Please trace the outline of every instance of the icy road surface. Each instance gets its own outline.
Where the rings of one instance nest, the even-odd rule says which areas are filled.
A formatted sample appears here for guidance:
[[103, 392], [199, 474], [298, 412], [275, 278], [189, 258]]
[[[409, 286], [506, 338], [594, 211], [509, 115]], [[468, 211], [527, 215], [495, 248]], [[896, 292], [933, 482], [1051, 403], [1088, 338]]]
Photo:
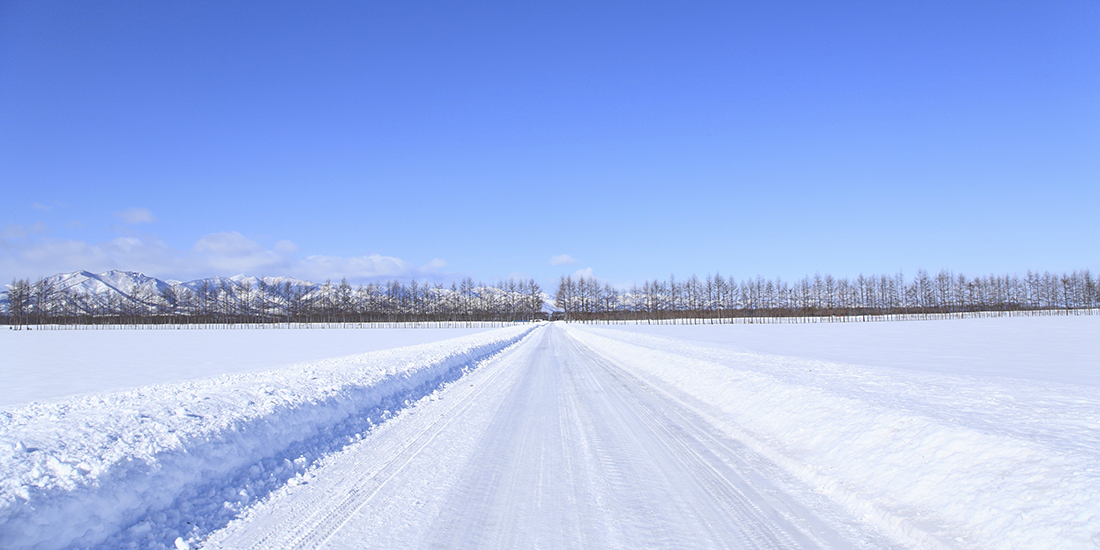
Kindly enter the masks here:
[[813, 509], [769, 480], [783, 473], [672, 398], [597, 355], [555, 325], [538, 330], [513, 349], [388, 424], [368, 438], [327, 460], [300, 484], [277, 495], [209, 539], [205, 546], [225, 548], [680, 548], [835, 548], [882, 547], [883, 542], [850, 527], [844, 512], [820, 498]]

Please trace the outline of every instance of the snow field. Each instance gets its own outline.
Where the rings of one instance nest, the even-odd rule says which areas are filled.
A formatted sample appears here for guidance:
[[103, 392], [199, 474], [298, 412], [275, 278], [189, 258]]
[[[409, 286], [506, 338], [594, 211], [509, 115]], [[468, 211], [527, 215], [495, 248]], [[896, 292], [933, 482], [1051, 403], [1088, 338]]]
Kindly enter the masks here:
[[618, 330], [637, 334], [652, 335], [756, 353], [946, 374], [1019, 379], [1070, 384], [1100, 386], [1100, 314], [1007, 317], [869, 322], [841, 322], [726, 324], [677, 324], [652, 325], [627, 322], [611, 326]]
[[[1094, 387], [1045, 382], [930, 373], [742, 352], [718, 345], [671, 340], [623, 330], [572, 325], [568, 333], [593, 350], [664, 389], [817, 490], [911, 548], [1092, 548], [1100, 546], [1100, 400]], [[984, 351], [976, 343], [970, 353]]]
[[412, 402], [453, 381], [484, 360], [522, 339], [533, 327], [528, 325], [500, 329], [445, 341], [297, 365], [259, 373], [237, 374], [31, 405], [0, 414], [0, 540], [4, 548], [147, 548], [155, 541], [181, 539], [222, 526], [245, 507], [287, 483], [308, 482], [308, 467], [325, 454], [334, 452]]
[[405, 329], [381, 328], [322, 328], [316, 325], [308, 330], [272, 328], [250, 329], [164, 329], [144, 330], [124, 329], [0, 330], [0, 410], [10, 410], [33, 402], [55, 401], [76, 396], [178, 382], [226, 374], [264, 371], [287, 365], [431, 342], [482, 332], [487, 328], [427, 328]]

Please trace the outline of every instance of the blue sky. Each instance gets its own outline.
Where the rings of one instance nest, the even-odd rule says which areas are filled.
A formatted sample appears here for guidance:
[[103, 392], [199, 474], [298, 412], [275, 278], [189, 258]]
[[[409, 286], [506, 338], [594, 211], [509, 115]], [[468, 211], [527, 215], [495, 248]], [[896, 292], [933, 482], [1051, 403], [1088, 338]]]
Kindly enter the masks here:
[[426, 279], [532, 277], [544, 284], [579, 270], [617, 284], [691, 273], [796, 278], [817, 272], [843, 276], [947, 268], [970, 274], [1100, 268], [1100, 4], [1093, 2], [640, 3], [270, 2], [8, 2], [0, 6], [0, 281], [77, 270], [132, 269], [163, 278], [188, 279], [211, 275], [290, 275], [313, 279], [421, 278]]

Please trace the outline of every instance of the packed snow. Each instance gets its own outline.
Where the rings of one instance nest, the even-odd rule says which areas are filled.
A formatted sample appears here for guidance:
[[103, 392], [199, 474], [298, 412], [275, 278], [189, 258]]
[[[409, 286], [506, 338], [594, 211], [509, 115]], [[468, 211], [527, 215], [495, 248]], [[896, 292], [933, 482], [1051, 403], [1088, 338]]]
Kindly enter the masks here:
[[593, 548], [622, 549], [682, 547], [721, 548], [883, 548], [891, 543], [864, 528], [840, 507], [821, 498], [796, 499], [771, 480], [787, 476], [706, 421], [584, 348], [559, 327], [549, 325], [440, 393], [309, 471], [308, 483], [282, 490], [203, 542], [204, 547], [228, 549], [317, 549], [468, 548], [482, 550], [508, 550], [518, 548]]
[[[748, 325], [615, 325], [541, 324], [486, 331], [449, 340], [252, 372], [233, 372], [234, 353], [227, 354], [221, 375], [14, 407], [0, 416], [0, 548], [198, 548], [528, 547], [949, 548], [1100, 548], [1100, 315], [860, 323]], [[200, 345], [216, 350], [242, 331], [193, 331]], [[107, 370], [129, 351], [102, 344], [96, 353]], [[124, 331], [154, 338], [158, 331]]]
[[[1036, 317], [881, 323], [802, 325], [651, 326], [569, 327], [573, 337], [634, 373], [681, 396], [738, 439], [908, 546], [923, 548], [1094, 548], [1100, 545], [1100, 393], [1094, 385], [1100, 376], [1100, 317]], [[799, 357], [773, 354], [789, 349]], [[770, 354], [747, 352], [745, 348], [774, 352]]]
[[301, 473], [318, 457], [338, 449], [413, 401], [458, 378], [482, 360], [521, 339], [532, 327], [517, 326], [444, 341], [298, 365], [265, 372], [224, 376], [32, 405], [0, 414], [0, 540], [4, 548], [149, 547], [225, 523], [241, 509]]

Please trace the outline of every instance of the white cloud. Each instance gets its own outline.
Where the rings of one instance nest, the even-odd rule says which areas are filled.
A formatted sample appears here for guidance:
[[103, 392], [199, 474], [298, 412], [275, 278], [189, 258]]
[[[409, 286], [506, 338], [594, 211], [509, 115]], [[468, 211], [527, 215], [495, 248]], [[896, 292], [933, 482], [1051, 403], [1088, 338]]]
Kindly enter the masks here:
[[129, 253], [144, 243], [140, 239], [133, 237], [120, 237], [111, 241], [110, 244], [117, 247], [126, 253]]
[[0, 280], [8, 281], [15, 277], [35, 277], [52, 275], [56, 273], [84, 269], [104, 271], [115, 268], [108, 253], [101, 247], [93, 246], [81, 241], [49, 239], [40, 239], [30, 243], [3, 241], [4, 245], [0, 259]]
[[294, 276], [315, 281], [326, 279], [339, 279], [345, 277], [352, 279], [367, 279], [381, 277], [405, 277], [417, 274], [418, 270], [411, 264], [399, 258], [374, 254], [356, 257], [343, 257], [320, 255], [310, 256], [293, 266]]
[[299, 251], [299, 247], [295, 244], [289, 240], [282, 240], [275, 243], [273, 247], [274, 251], [283, 254], [292, 254]]
[[586, 279], [590, 279], [594, 277], [594, 270], [590, 267], [585, 267], [587, 268], [579, 269], [572, 274], [573, 278], [578, 278], [582, 277]]
[[264, 273], [274, 269], [285, 268], [287, 263], [280, 254], [266, 249], [261, 245], [236, 231], [207, 234], [200, 238], [193, 247], [199, 261], [204, 263], [219, 274]]
[[22, 239], [36, 234], [45, 232], [48, 228], [46, 224], [39, 221], [31, 225], [25, 226], [14, 224], [7, 225], [0, 233], [0, 238], [7, 239]]
[[123, 211], [114, 212], [114, 216], [120, 219], [125, 223], [130, 224], [150, 223], [156, 220], [150, 209], [144, 208], [134, 207]]
[[421, 267], [421, 271], [428, 272], [437, 272], [448, 264], [444, 259], [435, 258], [423, 266]]
[[551, 265], [568, 265], [572, 264], [577, 263], [578, 260], [574, 258], [567, 254], [562, 254], [560, 255], [556, 255], [551, 257], [550, 261]]
[[32, 205], [33, 210], [47, 211], [47, 212], [52, 210], [54, 206], [46, 205], [36, 202]]
[[8, 226], [0, 240], [0, 281], [8, 281], [13, 277], [37, 277], [80, 270], [99, 272], [115, 269], [139, 271], [156, 277], [186, 280], [214, 275], [228, 276], [242, 273], [261, 276], [284, 275], [320, 282], [326, 279], [360, 281], [372, 279], [438, 277], [446, 262], [437, 258], [420, 267], [398, 257], [375, 254], [349, 257], [322, 255], [312, 255], [300, 260], [290, 256], [299, 249], [289, 241], [280, 241], [270, 249], [236, 231], [211, 233], [203, 236], [188, 250], [173, 248], [153, 236], [121, 236], [105, 242], [93, 243], [77, 240], [60, 240], [42, 236], [32, 237], [27, 228]]
[[263, 250], [263, 246], [235, 231], [212, 233], [202, 236], [193, 247], [194, 251], [202, 254], [215, 255], [237, 255], [250, 253]]

